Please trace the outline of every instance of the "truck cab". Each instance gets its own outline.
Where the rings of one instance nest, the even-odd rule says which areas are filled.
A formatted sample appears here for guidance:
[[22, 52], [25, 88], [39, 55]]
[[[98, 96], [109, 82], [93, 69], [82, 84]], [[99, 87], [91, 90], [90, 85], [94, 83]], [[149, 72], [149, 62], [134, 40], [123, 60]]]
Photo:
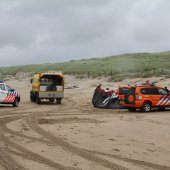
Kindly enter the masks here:
[[53, 102], [56, 100], [57, 105], [58, 104], [61, 104], [61, 100], [63, 99], [64, 95], [64, 76], [65, 75], [51, 72], [43, 72], [45, 73], [40, 72], [35, 74], [31, 80], [32, 88], [30, 94], [30, 98], [31, 102], [41, 103], [41, 100], [48, 100], [49, 102]]

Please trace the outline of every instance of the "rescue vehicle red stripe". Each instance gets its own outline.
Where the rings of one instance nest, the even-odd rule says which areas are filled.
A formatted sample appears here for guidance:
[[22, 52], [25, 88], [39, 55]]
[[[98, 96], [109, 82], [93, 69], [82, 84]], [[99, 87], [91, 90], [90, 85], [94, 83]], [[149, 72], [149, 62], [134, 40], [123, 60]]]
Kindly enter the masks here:
[[161, 105], [162, 101], [163, 102], [165, 98], [164, 96], [161, 96], [160, 100], [157, 104], [157, 106]]
[[160, 105], [167, 105], [168, 100], [169, 102], [170, 96], [169, 95], [165, 97], [163, 101]]

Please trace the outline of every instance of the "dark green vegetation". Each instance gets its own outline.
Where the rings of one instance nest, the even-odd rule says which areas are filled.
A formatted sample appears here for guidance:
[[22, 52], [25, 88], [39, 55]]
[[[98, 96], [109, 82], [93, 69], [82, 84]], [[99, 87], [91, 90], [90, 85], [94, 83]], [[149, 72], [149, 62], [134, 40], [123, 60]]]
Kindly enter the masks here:
[[119, 81], [125, 78], [145, 77], [158, 76], [169, 76], [170, 78], [170, 52], [164, 52], [160, 53], [137, 53], [112, 56], [102, 58], [98, 58], [78, 60], [73, 60], [68, 62], [58, 63], [35, 64], [31, 65], [18, 66], [6, 67], [0, 68], [0, 71], [1, 75], [10, 74], [14, 75], [18, 72], [29, 72], [33, 73], [41, 71], [45, 71], [52, 70], [61, 71], [67, 74], [72, 74], [77, 76], [81, 78], [86, 77], [93, 77], [107, 76], [112, 80]]

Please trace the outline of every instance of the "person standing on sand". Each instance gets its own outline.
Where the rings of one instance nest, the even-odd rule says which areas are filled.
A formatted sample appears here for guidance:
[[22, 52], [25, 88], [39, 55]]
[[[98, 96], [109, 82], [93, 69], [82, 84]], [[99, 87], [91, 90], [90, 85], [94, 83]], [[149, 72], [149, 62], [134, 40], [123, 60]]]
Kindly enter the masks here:
[[96, 88], [96, 90], [100, 90], [101, 88], [101, 84], [99, 84]]
[[170, 92], [168, 88], [166, 87], [163, 88], [166, 90], [167, 94], [168, 93]]

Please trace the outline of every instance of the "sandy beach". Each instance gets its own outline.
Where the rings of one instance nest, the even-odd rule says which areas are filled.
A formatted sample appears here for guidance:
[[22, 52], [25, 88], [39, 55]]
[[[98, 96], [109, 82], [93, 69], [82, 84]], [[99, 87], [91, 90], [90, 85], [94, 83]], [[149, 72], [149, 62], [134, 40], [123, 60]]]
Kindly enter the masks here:
[[[55, 169], [64, 170], [128, 170], [170, 170], [170, 110], [161, 111], [155, 110], [148, 113], [143, 113], [139, 111], [132, 113], [124, 109], [114, 110], [116, 109], [99, 109], [92, 106], [91, 101], [94, 89], [97, 84], [102, 83], [104, 88], [116, 89], [120, 84], [137, 83], [145, 80], [138, 79], [126, 80], [123, 82], [109, 83], [102, 79], [98, 80], [84, 79], [76, 79], [70, 76], [66, 76], [66, 82], [65, 97], [62, 101], [61, 106], [54, 103], [43, 102], [39, 105], [35, 103], [31, 103], [29, 97], [31, 86], [29, 79], [21, 80], [11, 80], [7, 82], [21, 94], [21, 101], [18, 108], [14, 108], [9, 105], [0, 105], [0, 170], [10, 169], [17, 170], [51, 170]], [[162, 85], [169, 86], [170, 79], [156, 78], [150, 80], [157, 81]]]

